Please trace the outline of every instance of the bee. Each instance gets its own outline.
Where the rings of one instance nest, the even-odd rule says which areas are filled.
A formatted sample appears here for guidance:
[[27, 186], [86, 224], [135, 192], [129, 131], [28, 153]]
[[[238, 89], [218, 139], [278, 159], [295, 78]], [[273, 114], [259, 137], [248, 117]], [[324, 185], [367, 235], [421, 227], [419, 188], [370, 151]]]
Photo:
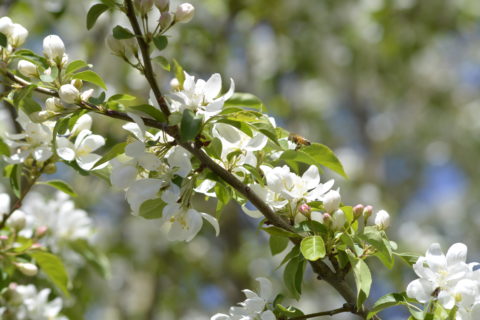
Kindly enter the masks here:
[[290, 133], [288, 139], [296, 144], [297, 144], [297, 146], [296, 150], [297, 150], [302, 146], [307, 146], [311, 145], [311, 142], [307, 139], [299, 135], [294, 133]]

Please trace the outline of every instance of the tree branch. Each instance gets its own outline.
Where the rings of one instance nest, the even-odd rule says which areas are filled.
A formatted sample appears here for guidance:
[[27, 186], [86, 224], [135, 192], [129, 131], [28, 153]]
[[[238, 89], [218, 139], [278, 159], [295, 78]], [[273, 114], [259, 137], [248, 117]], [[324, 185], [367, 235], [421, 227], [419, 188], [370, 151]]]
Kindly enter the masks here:
[[292, 317], [287, 320], [302, 320], [323, 316], [333, 316], [333, 315], [345, 312], [350, 312], [355, 313], [355, 306], [347, 304], [344, 304], [342, 307], [328, 311], [321, 312], [309, 314], [307, 315]]

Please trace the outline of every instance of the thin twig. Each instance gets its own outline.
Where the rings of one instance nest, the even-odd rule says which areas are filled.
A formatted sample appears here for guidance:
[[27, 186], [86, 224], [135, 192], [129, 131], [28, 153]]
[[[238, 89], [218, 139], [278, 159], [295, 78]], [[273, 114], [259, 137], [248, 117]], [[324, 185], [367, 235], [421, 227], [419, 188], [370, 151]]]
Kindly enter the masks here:
[[299, 316], [289, 318], [288, 320], [301, 320], [308, 319], [316, 317], [325, 316], [333, 316], [333, 315], [345, 312], [351, 312], [355, 313], [355, 309], [354, 306], [348, 304], [344, 304], [342, 307], [335, 309], [327, 311], [315, 313]]

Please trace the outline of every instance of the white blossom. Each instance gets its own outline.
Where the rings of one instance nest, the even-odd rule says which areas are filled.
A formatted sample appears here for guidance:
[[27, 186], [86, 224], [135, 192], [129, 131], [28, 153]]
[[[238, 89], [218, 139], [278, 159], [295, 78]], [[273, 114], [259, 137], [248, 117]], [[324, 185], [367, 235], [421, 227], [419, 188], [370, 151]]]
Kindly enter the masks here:
[[374, 219], [374, 223], [378, 228], [383, 230], [387, 229], [390, 225], [390, 215], [384, 210], [379, 210], [375, 215]]
[[[82, 130], [76, 138], [74, 144], [68, 139], [64, 137], [57, 138], [57, 154], [63, 159], [67, 161], [71, 161], [75, 160], [82, 169], [87, 171], [92, 170], [95, 164], [101, 157], [101, 156], [92, 152], [105, 145], [105, 140], [103, 136], [92, 134], [91, 130]], [[100, 169], [106, 166], [106, 163], [95, 168], [96, 169]]]
[[50, 289], [44, 289], [38, 292], [34, 285], [19, 285], [14, 289], [21, 297], [22, 304], [16, 308], [15, 317], [19, 320], [66, 320], [66, 317], [59, 315], [62, 308], [62, 299], [58, 297], [53, 300], [49, 301]]
[[28, 77], [34, 77], [38, 75], [37, 66], [31, 62], [26, 60], [20, 60], [18, 63], [17, 67], [20, 73], [25, 76]]
[[50, 35], [46, 37], [45, 37], [43, 41], [43, 51], [46, 57], [51, 60], [56, 62], [58, 64], [62, 63], [63, 58], [64, 60], [65, 52], [65, 46], [63, 42], [59, 36], [55, 35]]
[[330, 190], [329, 192], [325, 194], [322, 198], [323, 204], [325, 211], [331, 213], [335, 211], [339, 208], [341, 202], [341, 198], [340, 194], [338, 190]]
[[28, 35], [28, 30], [21, 25], [16, 23], [15, 23], [11, 26], [9, 34], [7, 34], [8, 41], [11, 46], [16, 48], [22, 46], [25, 41]]
[[181, 3], [177, 8], [175, 14], [175, 21], [178, 22], [183, 23], [187, 23], [193, 18], [195, 9], [194, 6], [189, 3]]
[[79, 102], [81, 98], [79, 90], [74, 86], [71, 84], [65, 84], [60, 87], [59, 94], [60, 98], [66, 103], [73, 104]]
[[219, 229], [218, 221], [212, 216], [206, 213], [200, 212], [192, 208], [183, 207], [178, 201], [180, 197], [180, 189], [172, 183], [169, 188], [163, 192], [161, 199], [166, 203], [160, 223], [168, 225], [168, 231], [167, 238], [171, 241], [191, 241], [200, 230], [203, 223], [203, 219], [207, 220], [214, 228], [218, 237]]

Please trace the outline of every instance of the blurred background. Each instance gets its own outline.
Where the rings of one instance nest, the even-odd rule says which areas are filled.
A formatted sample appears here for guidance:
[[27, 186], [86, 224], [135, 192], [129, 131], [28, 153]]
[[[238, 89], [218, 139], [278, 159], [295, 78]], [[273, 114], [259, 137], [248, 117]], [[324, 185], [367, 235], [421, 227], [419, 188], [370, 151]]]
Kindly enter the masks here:
[[[457, 241], [469, 246], [469, 262], [480, 259], [480, 217], [478, 210], [480, 199], [480, 34], [480, 0], [314, 0], [306, 1], [272, 0], [191, 0], [197, 14], [189, 24], [177, 26], [170, 33], [170, 44], [164, 53], [167, 58], [176, 58], [188, 72], [205, 79], [217, 71], [221, 74], [226, 87], [231, 76], [239, 92], [250, 92], [261, 98], [279, 126], [331, 147], [342, 161], [349, 177], [348, 181], [326, 170], [324, 176], [335, 178], [346, 204], [372, 204], [374, 208], [386, 210], [394, 217], [389, 234], [402, 250], [423, 253], [432, 242], [440, 242], [444, 250]], [[97, 227], [96, 245], [107, 252], [112, 265], [112, 277], [106, 281], [90, 270], [78, 273], [74, 285], [80, 299], [70, 302], [66, 313], [73, 319], [203, 320], [217, 312], [227, 312], [229, 306], [245, 299], [240, 290], [246, 288], [257, 289], [256, 276], [267, 276], [273, 280], [277, 292], [287, 292], [281, 281], [282, 270], [275, 270], [283, 256], [271, 258], [266, 235], [256, 230], [257, 222], [243, 214], [233, 204], [226, 208], [221, 218], [221, 234], [217, 239], [208, 225], [191, 243], [168, 243], [161, 229], [149, 221], [131, 216], [122, 192], [115, 191], [99, 178], [79, 176], [69, 168], [60, 166], [58, 175], [70, 180], [79, 195], [77, 205], [89, 212]], [[91, 31], [86, 31], [85, 15], [94, 1], [54, 0], [0, 0], [0, 16], [7, 15], [31, 31], [26, 47], [41, 53], [43, 37], [57, 33], [65, 42], [70, 59], [85, 58], [108, 83], [109, 93], [126, 92], [148, 99], [148, 88], [141, 75], [109, 52], [104, 39], [116, 24], [128, 25], [118, 12], [103, 15]], [[343, 302], [328, 286], [307, 272], [304, 282], [306, 294], [294, 305], [309, 313], [340, 307]], [[393, 271], [376, 268], [371, 301], [389, 292], [401, 292], [414, 277], [413, 270], [398, 260]], [[119, 122], [96, 118], [93, 131], [105, 135], [111, 145], [126, 135]], [[403, 309], [393, 309], [384, 313], [385, 319], [406, 319]], [[158, 68], [158, 79], [166, 91], [172, 75]], [[354, 319], [348, 315], [337, 315], [334, 319]], [[180, 2], [172, 1], [171, 9]]]

